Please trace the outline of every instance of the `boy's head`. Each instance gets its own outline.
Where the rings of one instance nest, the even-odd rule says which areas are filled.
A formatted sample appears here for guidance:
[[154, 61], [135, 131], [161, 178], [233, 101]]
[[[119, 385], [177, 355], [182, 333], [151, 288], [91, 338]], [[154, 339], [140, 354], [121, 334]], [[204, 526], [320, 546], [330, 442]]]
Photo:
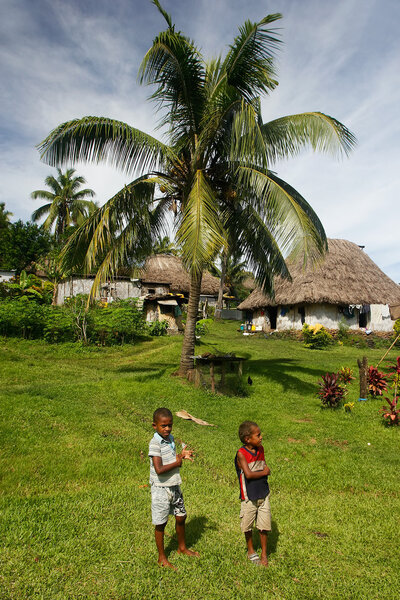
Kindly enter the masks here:
[[262, 438], [261, 431], [257, 423], [250, 421], [244, 421], [239, 427], [239, 437], [242, 443], [255, 447], [259, 446], [262, 442]]
[[172, 413], [169, 409], [165, 408], [159, 408], [154, 411], [153, 416], [153, 427], [158, 434], [164, 439], [168, 438], [169, 435], [172, 429], [173, 421], [173, 417]]

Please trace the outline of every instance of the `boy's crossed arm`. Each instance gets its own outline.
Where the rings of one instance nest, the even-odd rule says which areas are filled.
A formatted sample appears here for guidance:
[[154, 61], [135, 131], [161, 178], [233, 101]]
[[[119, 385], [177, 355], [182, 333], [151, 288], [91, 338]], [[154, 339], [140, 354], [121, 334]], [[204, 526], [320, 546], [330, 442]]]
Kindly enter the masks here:
[[176, 455], [176, 460], [172, 463], [166, 464], [164, 465], [160, 456], [151, 456], [155, 470], [158, 475], [166, 473], [176, 468], [181, 466], [183, 459], [187, 459], [193, 461], [193, 451], [185, 448], [180, 453]]
[[250, 480], [253, 479], [257, 479], [261, 478], [270, 474], [270, 469], [266, 464], [263, 470], [257, 471], [251, 471], [245, 458], [239, 451], [237, 455], [237, 460], [240, 468], [243, 472], [246, 478]]

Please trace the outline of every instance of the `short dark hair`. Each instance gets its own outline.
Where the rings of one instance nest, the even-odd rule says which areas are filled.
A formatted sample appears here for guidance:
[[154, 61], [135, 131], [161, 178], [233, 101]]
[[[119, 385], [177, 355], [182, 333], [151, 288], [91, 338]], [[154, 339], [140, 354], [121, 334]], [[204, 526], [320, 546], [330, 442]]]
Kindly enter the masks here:
[[240, 424], [238, 433], [240, 439], [242, 443], [245, 443], [245, 439], [251, 435], [253, 429], [257, 427], [258, 427], [257, 423], [250, 421], [245, 421]]
[[167, 408], [163, 407], [156, 409], [153, 414], [153, 422], [156, 423], [158, 422], [160, 418], [165, 417], [173, 418], [172, 412]]

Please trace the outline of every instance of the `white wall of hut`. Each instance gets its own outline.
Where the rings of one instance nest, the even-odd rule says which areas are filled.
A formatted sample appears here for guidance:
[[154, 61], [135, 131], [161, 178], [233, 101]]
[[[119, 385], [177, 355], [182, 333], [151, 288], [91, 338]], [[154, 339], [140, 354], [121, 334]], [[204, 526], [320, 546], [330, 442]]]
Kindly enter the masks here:
[[[127, 279], [125, 280], [115, 280], [103, 285], [99, 294], [99, 297], [111, 297], [114, 299], [123, 299], [140, 297], [141, 291], [137, 283]], [[93, 283], [93, 278], [73, 277], [65, 281], [58, 284], [57, 297], [57, 304], [62, 305], [66, 298], [75, 296], [79, 294], [89, 294]]]
[[[344, 317], [343, 313], [338, 306], [330, 304], [304, 304], [304, 314], [305, 323], [312, 325], [319, 323], [329, 329], [338, 329], [341, 321], [348, 325], [350, 330], [354, 330], [359, 329], [359, 313], [358, 309], [354, 309], [354, 316], [350, 318]], [[389, 309], [388, 305], [374, 304], [370, 306], [370, 311], [367, 315], [367, 322], [366, 327], [374, 331], [389, 332], [393, 330], [394, 321], [390, 319]], [[276, 330], [283, 331], [292, 329], [301, 330], [303, 325], [301, 316], [298, 305], [292, 306], [277, 306]], [[254, 325], [260, 326], [265, 330], [270, 330], [270, 321], [268, 315], [267, 309], [258, 309], [253, 312], [252, 321]]]

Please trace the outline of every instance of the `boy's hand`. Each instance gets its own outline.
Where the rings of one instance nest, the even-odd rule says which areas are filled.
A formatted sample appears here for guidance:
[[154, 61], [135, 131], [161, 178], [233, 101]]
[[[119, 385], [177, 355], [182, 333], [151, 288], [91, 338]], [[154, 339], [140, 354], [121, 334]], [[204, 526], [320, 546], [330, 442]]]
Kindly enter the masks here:
[[266, 465], [263, 470], [264, 471], [264, 475], [266, 476], [270, 475], [270, 468]]
[[186, 447], [182, 449], [181, 455], [182, 459], [187, 459], [193, 461], [194, 461], [193, 454], [194, 456], [194, 452], [186, 446]]

